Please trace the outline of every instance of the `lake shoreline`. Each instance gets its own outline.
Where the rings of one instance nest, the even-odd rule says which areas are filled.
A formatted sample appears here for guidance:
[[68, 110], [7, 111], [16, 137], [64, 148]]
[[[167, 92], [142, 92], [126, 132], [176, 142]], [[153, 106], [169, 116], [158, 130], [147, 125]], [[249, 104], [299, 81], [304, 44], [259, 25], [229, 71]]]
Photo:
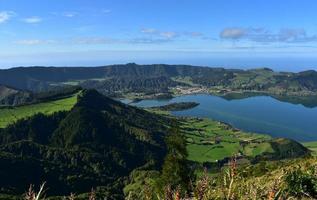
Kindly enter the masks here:
[[239, 129], [249, 132], [254, 132], [262, 134], [268, 134], [274, 137], [281, 137], [294, 139], [301, 142], [312, 141], [317, 141], [316, 135], [314, 134], [317, 130], [312, 125], [315, 118], [312, 115], [317, 117], [317, 108], [306, 106], [299, 106], [298, 103], [284, 103], [287, 101], [281, 101], [276, 98], [268, 96], [248, 96], [241, 98], [226, 98], [209, 94], [195, 94], [191, 95], [183, 95], [177, 96], [171, 99], [147, 99], [132, 103], [129, 99], [124, 102], [136, 106], [146, 108], [161, 106], [177, 102], [196, 102], [200, 104], [199, 106], [187, 110], [177, 111], [171, 111], [172, 114], [176, 116], [188, 116], [211, 119], [229, 124]]
[[305, 96], [278, 95], [276, 94], [266, 92], [254, 91], [238, 91], [223, 93], [218, 93], [198, 91], [196, 92], [187, 93], [181, 94], [173, 94], [171, 95], [170, 93], [166, 94], [162, 93], [155, 95], [144, 96], [136, 97], [130, 97], [124, 98], [126, 97], [117, 98], [120, 99], [127, 99], [131, 100], [131, 103], [136, 103], [140, 101], [147, 100], [157, 100], [172, 99], [177, 97], [193, 95], [204, 95], [217, 96], [228, 100], [232, 100], [243, 99], [253, 97], [264, 96], [271, 97], [280, 101], [298, 105], [298, 104], [311, 108], [317, 107], [317, 95]]

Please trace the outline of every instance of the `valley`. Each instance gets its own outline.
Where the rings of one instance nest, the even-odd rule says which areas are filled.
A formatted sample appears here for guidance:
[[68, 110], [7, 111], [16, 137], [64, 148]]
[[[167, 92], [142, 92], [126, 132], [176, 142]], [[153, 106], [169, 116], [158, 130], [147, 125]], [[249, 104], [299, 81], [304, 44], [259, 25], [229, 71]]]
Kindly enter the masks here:
[[[94, 188], [97, 196], [110, 199], [144, 199], [147, 193], [142, 189], [146, 186], [152, 195], [164, 195], [164, 184], [178, 180], [178, 177], [170, 176], [177, 167], [179, 172], [186, 171], [175, 184], [182, 184], [182, 190], [190, 190], [185, 183], [190, 178], [195, 180], [198, 188], [200, 179], [210, 175], [217, 178], [215, 189], [217, 196], [223, 188], [218, 180], [226, 176], [225, 172], [233, 159], [238, 170], [246, 167], [247, 170], [237, 172], [243, 180], [253, 182], [253, 176], [261, 176], [261, 181], [267, 180], [267, 169], [275, 170], [282, 169], [292, 171], [296, 159], [302, 159], [304, 163], [312, 163], [312, 156], [317, 153], [314, 121], [316, 113], [314, 100], [315, 88], [299, 82], [290, 84], [300, 88], [296, 94], [287, 86], [290, 80], [283, 80], [283, 88], [271, 89], [282, 83], [267, 84], [267, 79], [271, 80], [282, 74], [265, 69], [243, 71], [183, 66], [167, 66], [163, 65], [143, 66], [130, 64], [122, 66], [113, 66], [88, 69], [84, 68], [67, 69], [62, 71], [58, 68], [41, 68], [35, 67], [29, 76], [33, 77], [31, 87], [12, 90], [9, 86], [2, 87], [3, 99], [0, 114], [0, 179], [12, 181], [1, 181], [0, 199], [15, 199], [22, 195], [30, 184], [40, 185], [44, 181], [50, 186], [46, 193], [50, 199], [58, 199], [75, 191], [79, 199], [88, 199], [90, 189]], [[44, 73], [47, 69], [52, 74], [57, 72], [65, 75], [48, 76], [36, 81], [35, 77], [38, 70]], [[287, 73], [287, 77], [299, 76], [299, 74]], [[235, 186], [241, 187], [247, 183], [243, 181]], [[268, 85], [259, 89], [258, 84]], [[29, 69], [23, 67], [22, 74]], [[3, 81], [9, 81], [10, 74]], [[274, 176], [278, 176], [279, 172], [274, 172]], [[216, 78], [217, 82], [211, 83]]]
[[123, 0], [59, 0], [54, 1], [28, 0], [0, 0], [0, 200], [312, 200], [317, 198], [317, 1], [231, 0], [196, 1], [173, 0], [150, 1], [146, 0], [131, 1]]

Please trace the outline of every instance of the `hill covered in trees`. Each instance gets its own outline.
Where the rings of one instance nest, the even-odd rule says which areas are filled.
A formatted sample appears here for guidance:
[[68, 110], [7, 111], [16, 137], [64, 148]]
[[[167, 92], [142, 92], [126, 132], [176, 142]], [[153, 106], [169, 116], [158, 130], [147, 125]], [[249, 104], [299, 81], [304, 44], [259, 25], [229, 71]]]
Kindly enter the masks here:
[[[248, 159], [251, 163], [297, 158], [310, 155], [309, 150], [295, 141], [284, 139], [274, 139], [259, 135], [249, 135], [221, 123], [206, 120], [186, 118], [181, 119], [168, 115], [161, 115], [124, 104], [102, 95], [95, 90], [87, 90], [75, 91], [74, 96], [62, 95], [70, 93], [66, 90], [60, 94], [55, 92], [50, 93], [50, 97], [63, 97], [62, 99], [9, 108], [12, 114], [17, 114], [21, 109], [33, 108], [38, 105], [43, 105], [37, 112], [17, 119], [0, 128], [0, 199], [19, 199], [26, 191], [30, 183], [38, 186], [46, 181], [45, 195], [51, 199], [60, 199], [73, 193], [80, 199], [85, 199], [92, 187], [98, 198], [117, 199], [129, 198], [134, 199], [145, 199], [150, 193], [152, 200], [160, 196], [165, 199], [179, 189], [179, 195], [190, 195], [204, 167], [210, 170], [216, 170], [218, 175], [225, 168], [231, 156], [237, 155], [240, 160]], [[68, 100], [72, 102], [70, 109], [62, 109], [55, 112], [46, 112], [43, 106], [50, 108], [52, 102]]]
[[21, 104], [26, 103], [33, 101], [33, 96], [31, 92], [24, 91], [17, 89], [12, 88], [4, 85], [0, 85], [0, 105], [5, 106], [9, 106], [13, 105], [13, 106]]
[[72, 192], [81, 193], [89, 191], [93, 187], [103, 191], [114, 199], [122, 198], [123, 177], [128, 176], [131, 171], [138, 167], [157, 169], [161, 164], [166, 151], [164, 138], [169, 120], [110, 99], [92, 90], [85, 90], [78, 97], [78, 101], [70, 111], [62, 111], [49, 115], [37, 114], [25, 119], [21, 119], [14, 123], [0, 130], [0, 177], [1, 193], [10, 194], [23, 194], [30, 183], [38, 185], [45, 181], [49, 186], [48, 195], [67, 195]]
[[151, 109], [156, 109], [164, 111], [178, 111], [190, 109], [195, 107], [199, 105], [199, 103], [193, 102], [180, 102], [178, 103], [172, 103], [162, 106], [151, 107]]
[[0, 107], [13, 107], [26, 105], [39, 103], [40, 102], [46, 102], [59, 99], [62, 99], [68, 96], [70, 96], [80, 91], [81, 89], [80, 87], [74, 86], [66, 86], [58, 88], [51, 88], [51, 90], [49, 90], [41, 92], [34, 92], [26, 90], [15, 89], [8, 86], [0, 85]]
[[267, 68], [247, 70], [216, 68], [182, 65], [165, 65], [161, 64], [151, 65], [139, 65], [131, 63], [124, 65], [114, 65], [98, 67], [24, 67], [0, 70], [0, 84], [9, 85], [13, 87], [35, 91], [45, 91], [48, 89], [69, 85], [80, 85], [87, 88], [93, 88], [105, 94], [114, 94], [132, 92], [150, 92], [154, 93], [161, 92], [167, 92], [172, 88], [177, 86], [184, 87], [191, 87], [195, 86], [204, 87], [206, 92], [264, 92], [269, 94], [295, 96], [309, 96], [317, 94], [317, 71], [306, 71], [298, 73], [284, 72], [275, 72]]

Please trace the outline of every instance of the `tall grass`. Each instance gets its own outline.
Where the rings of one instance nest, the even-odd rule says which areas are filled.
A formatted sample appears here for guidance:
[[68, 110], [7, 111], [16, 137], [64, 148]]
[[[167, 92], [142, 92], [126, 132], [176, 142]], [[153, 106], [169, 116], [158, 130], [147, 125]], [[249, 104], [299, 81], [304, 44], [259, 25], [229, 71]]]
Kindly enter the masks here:
[[[45, 192], [45, 181], [44, 183], [40, 185], [39, 191], [37, 193], [34, 189], [34, 185], [31, 184], [29, 187], [28, 191], [26, 192], [24, 196], [24, 200], [44, 200], [46, 199]], [[88, 196], [88, 200], [97, 200], [96, 197], [96, 193], [94, 189], [92, 187], [91, 191]], [[74, 200], [76, 199], [76, 195], [73, 193], [72, 193], [68, 196], [63, 198], [63, 199], [68, 200]]]
[[[236, 158], [232, 158], [228, 165], [229, 166], [216, 176], [208, 173], [207, 169], [205, 169], [203, 175], [193, 183], [192, 189], [186, 193], [181, 192], [181, 188], [177, 187], [173, 189], [169, 184], [164, 187], [164, 193], [159, 195], [152, 190], [144, 188], [147, 195], [139, 199], [152, 200], [219, 200], [274, 200], [317, 199], [317, 159], [313, 158], [295, 160], [285, 164], [279, 165], [274, 170], [258, 175], [246, 175], [245, 171], [255, 169], [253, 168], [242, 169], [238, 167]], [[25, 200], [45, 200], [45, 183], [43, 183], [37, 193], [34, 189], [34, 185], [30, 185], [29, 189], [25, 194]], [[88, 196], [87, 200], [97, 200], [95, 189], [92, 189]], [[73, 193], [64, 199], [71, 200], [75, 200], [76, 197]], [[129, 194], [126, 198], [128, 200], [135, 200]]]
[[44, 191], [45, 181], [40, 187], [39, 191], [37, 193], [34, 189], [34, 186], [32, 184], [30, 185], [28, 190], [25, 195], [24, 199], [27, 200], [44, 200], [45, 198]]

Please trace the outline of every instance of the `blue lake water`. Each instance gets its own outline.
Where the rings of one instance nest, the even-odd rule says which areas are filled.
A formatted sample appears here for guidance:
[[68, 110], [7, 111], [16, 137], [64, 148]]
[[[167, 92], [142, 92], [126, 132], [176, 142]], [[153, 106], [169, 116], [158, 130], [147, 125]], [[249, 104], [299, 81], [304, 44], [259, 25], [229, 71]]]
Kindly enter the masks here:
[[263, 133], [268, 134], [274, 137], [282, 137], [294, 139], [298, 141], [317, 141], [317, 107], [313, 108], [309, 108], [299, 104], [297, 105], [285, 102], [282, 102], [268, 96], [259, 96], [236, 100], [227, 100], [216, 96], [199, 94], [201, 95], [189, 95], [176, 97], [172, 99], [160, 100], [143, 100], [139, 102], [130, 104], [139, 107], [148, 107], [164, 105], [175, 102], [197, 102], [201, 104], [194, 108], [186, 110], [173, 112], [171, 113], [177, 116], [188, 116], [209, 118], [225, 122], [230, 124], [237, 128], [250, 132]]

